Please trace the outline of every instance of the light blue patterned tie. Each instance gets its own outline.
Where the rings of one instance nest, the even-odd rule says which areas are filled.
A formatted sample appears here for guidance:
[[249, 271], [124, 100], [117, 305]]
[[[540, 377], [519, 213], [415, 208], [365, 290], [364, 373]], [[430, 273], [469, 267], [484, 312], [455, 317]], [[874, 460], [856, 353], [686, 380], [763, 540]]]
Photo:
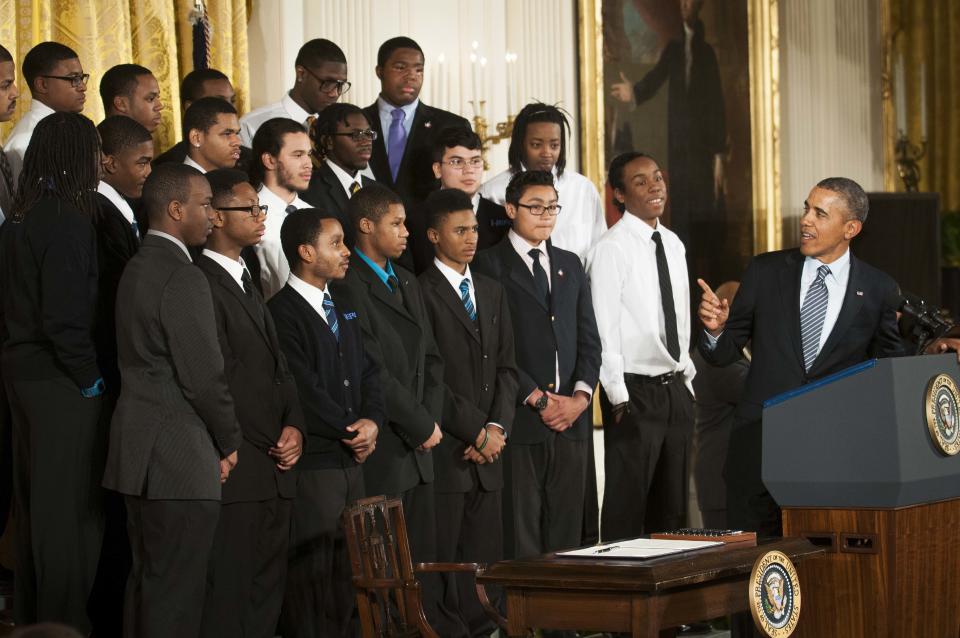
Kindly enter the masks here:
[[469, 279], [464, 278], [459, 287], [463, 304], [468, 315], [472, 321], [476, 321], [476, 312], [474, 304], [469, 293]]
[[407, 134], [403, 124], [406, 114], [402, 109], [398, 108], [391, 112], [392, 120], [389, 128], [388, 137], [388, 146], [387, 150], [389, 167], [393, 181], [396, 181], [398, 172], [403, 156], [407, 139]]
[[808, 372], [819, 352], [820, 340], [828, 304], [828, 290], [824, 280], [831, 271], [828, 265], [822, 265], [818, 268], [816, 279], [811, 283], [805, 296], [800, 315], [801, 329], [801, 341], [805, 368]]
[[136, 220], [131, 221], [131, 227], [138, 241], [142, 240], [141, 239], [140, 233], [139, 226]]
[[329, 293], [324, 293], [323, 302], [323, 307], [328, 325], [338, 342], [339, 342], [339, 329], [337, 316], [334, 304]]

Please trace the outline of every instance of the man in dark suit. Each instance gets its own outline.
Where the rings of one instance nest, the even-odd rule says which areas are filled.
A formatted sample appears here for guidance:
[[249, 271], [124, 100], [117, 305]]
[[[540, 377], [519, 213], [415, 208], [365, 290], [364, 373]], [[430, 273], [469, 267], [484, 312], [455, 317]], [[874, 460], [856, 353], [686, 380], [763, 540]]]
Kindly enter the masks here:
[[[428, 239], [437, 251], [434, 263], [419, 278], [436, 341], [444, 362], [444, 407], [441, 427], [446, 435], [434, 451], [437, 510], [437, 559], [442, 562], [475, 562], [487, 564], [503, 559], [501, 500], [503, 469], [500, 457], [513, 421], [518, 383], [514, 357], [514, 338], [507, 301], [499, 282], [471, 272], [469, 265], [477, 251], [478, 225], [468, 194], [454, 188], [432, 192], [425, 203], [429, 213]], [[489, 636], [496, 628], [478, 602], [473, 575], [457, 573], [448, 580], [444, 606], [456, 614], [456, 625], [434, 628], [443, 636]]]
[[357, 190], [376, 181], [360, 173], [368, 167], [374, 142], [378, 135], [360, 108], [348, 103], [338, 103], [329, 106], [320, 113], [310, 132], [313, 145], [319, 154], [307, 191], [301, 194], [304, 200], [322, 210], [335, 214], [345, 234], [345, 245], [351, 249], [355, 243], [355, 231], [348, 213], [349, 200]]
[[210, 287], [204, 273], [192, 265], [187, 246], [202, 246], [211, 230], [210, 185], [200, 172], [181, 164], [166, 164], [153, 171], [144, 186], [143, 201], [151, 225], [141, 247], [123, 273], [117, 297], [118, 350], [123, 386], [111, 427], [104, 486], [125, 495], [133, 562], [125, 606], [125, 632], [141, 638], [200, 635], [208, 562], [220, 512], [221, 486], [236, 463], [243, 437], [225, 375]]
[[559, 209], [553, 175], [542, 170], [516, 173], [506, 190], [506, 210], [514, 225], [507, 237], [494, 247], [478, 254], [474, 269], [503, 283], [513, 321], [519, 384], [517, 399], [519, 404], [510, 437], [508, 503], [505, 510], [507, 540], [516, 556], [528, 556], [580, 545], [588, 461], [588, 438], [592, 436], [589, 406], [598, 379], [601, 348], [587, 277], [576, 254], [552, 246], [549, 240]]
[[184, 114], [182, 126], [183, 137], [188, 143], [186, 156], [182, 162], [204, 173], [220, 168], [235, 168], [240, 158], [239, 122], [235, 108], [228, 103], [218, 98], [202, 98], [191, 105]]
[[698, 280], [704, 291], [698, 314], [707, 332], [701, 334], [699, 349], [705, 360], [714, 365], [729, 365], [739, 357], [741, 348], [751, 340], [752, 360], [743, 395], [735, 414], [726, 461], [728, 525], [773, 537], [781, 534], [780, 510], [761, 482], [762, 411], [764, 400], [873, 357], [886, 357], [904, 354], [892, 301], [899, 288], [891, 277], [850, 255], [849, 243], [861, 230], [868, 213], [868, 199], [860, 186], [848, 178], [828, 178], [818, 183], [808, 195], [800, 225], [800, 247], [756, 256], [749, 263], [733, 305], [714, 294], [703, 280]]
[[[415, 562], [429, 562], [436, 558], [434, 475], [432, 450], [443, 438], [439, 424], [443, 399], [443, 363], [434, 340], [420, 287], [413, 274], [395, 262], [406, 246], [405, 211], [399, 196], [378, 183], [359, 190], [350, 201], [350, 212], [357, 235], [356, 246], [350, 258], [350, 268], [344, 280], [333, 289], [357, 310], [366, 350], [381, 370], [388, 419], [378, 436], [377, 450], [363, 466], [366, 491], [369, 495], [385, 494], [401, 497], [408, 527], [411, 554]], [[427, 573], [422, 580], [425, 607], [429, 621], [439, 617], [439, 579]]]
[[346, 506], [364, 496], [363, 464], [375, 449], [377, 437], [385, 419], [380, 370], [366, 353], [357, 313], [341, 294], [332, 295], [329, 284], [346, 276], [350, 252], [343, 243], [344, 233], [335, 214], [309, 208], [289, 214], [281, 229], [281, 240], [292, 270], [287, 285], [271, 298], [269, 306], [276, 319], [281, 346], [286, 353], [299, 388], [310, 445], [298, 468], [298, 493], [294, 511], [289, 571], [279, 632], [286, 638], [325, 636], [346, 638], [359, 633], [351, 568], [340, 515]]
[[419, 98], [424, 76], [424, 57], [421, 47], [413, 40], [406, 37], [395, 37], [384, 42], [378, 50], [376, 73], [381, 82], [381, 92], [376, 102], [364, 109], [366, 117], [378, 134], [370, 164], [377, 181], [389, 187], [399, 194], [407, 206], [423, 201], [428, 193], [435, 188], [435, 178], [432, 172], [434, 138], [440, 130], [452, 126], [470, 129], [470, 123], [463, 117], [422, 103]]
[[[120, 279], [126, 265], [136, 252], [140, 242], [140, 232], [130, 200], [138, 201], [142, 194], [143, 185], [150, 172], [154, 146], [150, 132], [134, 119], [124, 115], [112, 115], [98, 125], [102, 149], [101, 178], [96, 196], [99, 207], [93, 220], [97, 238], [98, 285], [97, 302], [97, 319], [94, 329], [97, 359], [106, 387], [103, 406], [104, 416], [108, 424], [120, 392], [121, 382], [117, 359], [115, 305]], [[123, 595], [130, 567], [130, 549], [126, 529], [126, 515], [122, 497], [114, 492], [107, 492], [105, 502], [105, 529], [97, 575], [89, 607], [95, 633], [99, 636], [121, 636]]]
[[242, 249], [259, 241], [264, 229], [264, 212], [259, 208], [258, 197], [246, 174], [236, 169], [219, 169], [206, 174], [212, 190], [213, 228], [197, 264], [209, 280], [226, 376], [243, 434], [243, 460], [222, 488], [220, 516], [211, 555], [202, 629], [203, 637], [272, 636], [279, 618], [286, 578], [286, 561], [292, 505], [296, 490], [296, 477], [292, 470], [302, 453], [304, 419], [298, 402], [296, 384], [284, 360], [274, 323], [240, 256]]

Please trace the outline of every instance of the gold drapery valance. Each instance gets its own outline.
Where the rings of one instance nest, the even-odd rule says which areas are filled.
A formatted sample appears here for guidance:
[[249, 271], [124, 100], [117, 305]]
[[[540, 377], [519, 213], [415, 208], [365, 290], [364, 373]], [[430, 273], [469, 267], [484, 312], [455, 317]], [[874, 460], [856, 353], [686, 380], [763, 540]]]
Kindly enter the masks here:
[[[116, 64], [133, 62], [151, 69], [159, 82], [164, 108], [162, 121], [155, 134], [158, 150], [165, 149], [178, 140], [181, 120], [179, 86], [181, 78], [192, 69], [192, 38], [189, 17], [194, 8], [194, 0], [0, 0], [0, 43], [11, 52], [17, 67], [17, 83], [21, 93], [17, 116], [29, 109], [30, 95], [20, 73], [20, 65], [25, 54], [36, 42], [55, 40], [73, 48], [78, 54], [85, 71], [91, 74], [84, 113], [97, 123], [103, 119], [104, 110], [99, 95], [100, 79], [105, 71]], [[246, 109], [249, 97], [247, 38], [248, 0], [205, 0], [212, 29], [210, 47], [210, 66], [227, 73], [237, 92], [237, 106], [241, 113]], [[12, 125], [7, 123], [1, 130], [5, 137]]]

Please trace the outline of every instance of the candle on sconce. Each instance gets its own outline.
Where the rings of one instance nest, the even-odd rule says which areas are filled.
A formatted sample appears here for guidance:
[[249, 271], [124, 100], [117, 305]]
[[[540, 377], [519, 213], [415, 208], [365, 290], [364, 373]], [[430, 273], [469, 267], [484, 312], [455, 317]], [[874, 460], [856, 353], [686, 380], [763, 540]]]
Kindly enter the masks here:
[[[490, 96], [490, 90], [487, 71], [487, 58], [482, 56], [479, 58], [480, 72], [480, 78], [481, 96]], [[478, 97], [478, 100], [482, 100], [482, 97]]]
[[471, 53], [469, 58], [471, 65], [472, 91], [473, 106], [475, 115], [479, 115], [479, 89], [478, 66], [478, 57], [475, 53]]
[[513, 91], [512, 56], [511, 52], [507, 52], [505, 56], [506, 97], [506, 103], [508, 116], [512, 113]]
[[894, 86], [896, 118], [896, 123], [898, 134], [901, 132], [906, 133], [906, 87], [903, 54], [898, 54], [895, 61], [894, 76]]
[[446, 81], [446, 66], [444, 53], [441, 53], [437, 59], [436, 86], [435, 90], [434, 105], [447, 109], [449, 106], [446, 96], [446, 89], [445, 85]]

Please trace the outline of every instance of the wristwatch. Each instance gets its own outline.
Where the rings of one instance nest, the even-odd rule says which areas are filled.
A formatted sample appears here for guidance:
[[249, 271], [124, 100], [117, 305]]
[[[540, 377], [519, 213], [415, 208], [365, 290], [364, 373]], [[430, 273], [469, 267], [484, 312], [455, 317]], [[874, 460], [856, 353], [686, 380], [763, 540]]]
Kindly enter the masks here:
[[548, 397], [546, 393], [543, 393], [537, 400], [534, 406], [536, 410], [541, 411], [547, 407], [548, 403]]

